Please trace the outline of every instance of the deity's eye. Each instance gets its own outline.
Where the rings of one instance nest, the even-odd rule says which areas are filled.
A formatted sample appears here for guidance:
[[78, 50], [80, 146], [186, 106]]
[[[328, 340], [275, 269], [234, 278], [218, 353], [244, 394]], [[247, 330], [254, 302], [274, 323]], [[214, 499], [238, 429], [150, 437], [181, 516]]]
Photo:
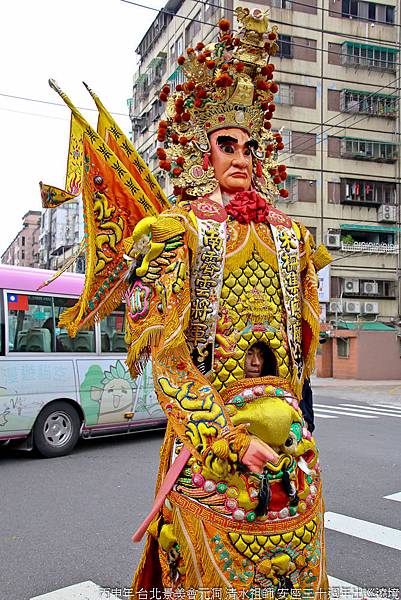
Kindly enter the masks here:
[[250, 156], [251, 154], [251, 150], [250, 148], [246, 148], [244, 152], [245, 157], [246, 156]]
[[222, 151], [226, 153], [232, 154], [234, 153], [234, 149], [232, 145], [230, 144], [222, 144], [219, 146]]

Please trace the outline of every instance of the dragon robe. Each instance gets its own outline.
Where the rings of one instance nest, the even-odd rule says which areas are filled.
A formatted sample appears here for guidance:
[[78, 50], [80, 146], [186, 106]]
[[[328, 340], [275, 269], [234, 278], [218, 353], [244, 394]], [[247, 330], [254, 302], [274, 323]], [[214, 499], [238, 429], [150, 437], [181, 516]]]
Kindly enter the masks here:
[[[270, 205], [262, 218], [245, 219], [233, 209], [229, 216], [224, 208], [208, 200], [199, 199], [190, 203], [183, 202], [159, 215], [141, 221], [125, 244], [131, 272], [127, 309], [128, 364], [133, 375], [140, 371], [143, 361], [152, 357], [155, 388], [168, 420], [157, 484], [158, 488], [184, 444], [191, 454], [159, 512], [149, 527], [145, 550], [133, 582], [132, 597], [141, 589], [203, 590], [212, 589], [243, 591], [262, 589], [272, 597], [297, 590], [310, 598], [327, 591], [323, 526], [323, 505], [319, 463], [315, 443], [308, 430], [298, 404], [304, 379], [312, 371], [319, 333], [319, 309], [316, 272], [331, 260], [324, 247], [315, 248], [310, 232]], [[250, 473], [241, 460], [252, 436], [260, 438], [278, 452], [279, 462], [267, 463], [262, 474]], [[270, 374], [254, 379], [243, 378], [246, 351], [259, 341], [269, 350]]]

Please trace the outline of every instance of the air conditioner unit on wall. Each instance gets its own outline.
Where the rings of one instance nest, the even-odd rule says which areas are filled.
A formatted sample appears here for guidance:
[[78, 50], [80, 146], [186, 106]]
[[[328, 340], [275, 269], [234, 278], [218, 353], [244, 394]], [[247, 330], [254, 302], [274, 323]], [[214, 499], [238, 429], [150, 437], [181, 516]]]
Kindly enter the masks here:
[[327, 233], [324, 238], [324, 242], [328, 249], [337, 249], [341, 247], [341, 235], [338, 233]]
[[381, 205], [378, 209], [378, 222], [395, 223], [397, 220], [396, 209], [397, 207], [393, 205]]
[[362, 313], [365, 315], [373, 314], [375, 315], [379, 314], [379, 304], [376, 302], [364, 302], [362, 306]]
[[374, 294], [378, 294], [378, 282], [376, 281], [366, 281], [362, 282], [362, 290], [364, 294], [369, 294], [373, 295]]
[[352, 278], [350, 279], [345, 278], [344, 281], [344, 292], [353, 293], [359, 293], [359, 279]]
[[328, 312], [331, 313], [339, 313], [339, 314], [343, 312], [343, 303], [339, 300], [335, 301], [333, 301], [329, 303], [329, 307]]
[[351, 314], [359, 314], [361, 310], [361, 303], [356, 301], [349, 301], [345, 303], [345, 312]]

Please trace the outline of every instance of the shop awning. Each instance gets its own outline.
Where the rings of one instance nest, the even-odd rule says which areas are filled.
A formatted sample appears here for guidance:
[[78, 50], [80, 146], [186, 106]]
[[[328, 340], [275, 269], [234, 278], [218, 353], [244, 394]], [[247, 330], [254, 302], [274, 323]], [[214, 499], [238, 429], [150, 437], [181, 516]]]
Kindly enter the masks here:
[[347, 231], [363, 231], [381, 233], [391, 233], [396, 232], [400, 230], [400, 228], [393, 226], [368, 225], [354, 223], [350, 224], [340, 224], [340, 229]]
[[142, 73], [138, 75], [136, 80], [134, 81], [134, 85], [139, 85], [144, 82], [147, 81], [148, 76], [147, 73]]
[[355, 321], [349, 322], [338, 320], [338, 329], [358, 330], [369, 331], [391, 331], [396, 332], [395, 328], [387, 325], [384, 323], [377, 321], [367, 322]]
[[347, 41], [343, 43], [343, 46], [349, 47], [364, 48], [382, 51], [384, 51], [395, 54], [399, 52], [399, 50], [395, 48], [384, 46], [380, 46], [362, 43], [352, 42]]
[[380, 93], [365, 90], [361, 90], [345, 88], [340, 91], [345, 92], [356, 94], [365, 94], [371, 96], [378, 97], [386, 99], [392, 99], [396, 100], [397, 96], [396, 95]]
[[166, 60], [167, 54], [164, 52], [160, 52], [157, 57], [156, 57], [152, 59], [147, 67], [147, 71], [149, 69], [155, 68], [161, 64]]

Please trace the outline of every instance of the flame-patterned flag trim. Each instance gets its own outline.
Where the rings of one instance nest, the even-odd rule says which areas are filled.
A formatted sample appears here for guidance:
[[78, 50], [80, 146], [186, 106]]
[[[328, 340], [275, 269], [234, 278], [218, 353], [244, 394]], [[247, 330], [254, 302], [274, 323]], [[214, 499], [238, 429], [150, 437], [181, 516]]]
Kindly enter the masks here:
[[[105, 141], [87, 122], [64, 93], [58, 87], [52, 80], [51, 85], [60, 95], [72, 111], [72, 121], [76, 125], [71, 126], [67, 180], [68, 191], [41, 183], [42, 198], [44, 207], [56, 207], [69, 200], [76, 199], [77, 193], [82, 193], [85, 226], [84, 243], [86, 258], [86, 273], [84, 289], [78, 302], [61, 315], [60, 326], [64, 326], [72, 337], [80, 328], [92, 326], [94, 321], [102, 318], [119, 305], [127, 288], [124, 275], [127, 268], [124, 256], [124, 240], [130, 236], [139, 220], [146, 216], [157, 216], [163, 206], [160, 202], [155, 206], [154, 195], [150, 199], [142, 186]], [[70, 152], [75, 147], [76, 163], [71, 157]], [[73, 132], [77, 145], [71, 142]]]

